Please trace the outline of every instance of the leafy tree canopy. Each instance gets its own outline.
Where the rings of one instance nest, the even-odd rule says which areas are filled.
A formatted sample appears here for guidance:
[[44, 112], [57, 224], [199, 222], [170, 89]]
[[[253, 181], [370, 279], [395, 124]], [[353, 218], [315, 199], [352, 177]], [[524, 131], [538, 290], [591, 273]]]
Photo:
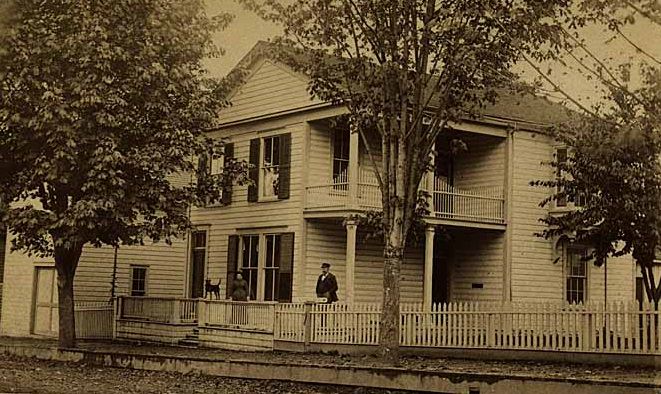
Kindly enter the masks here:
[[112, 245], [141, 243], [146, 239], [167, 240], [190, 226], [188, 211], [191, 204], [217, 200], [224, 185], [245, 174], [245, 164], [227, 159], [224, 174], [190, 180], [199, 156], [223, 156], [224, 144], [204, 137], [203, 131], [213, 126], [230, 88], [240, 76], [238, 72], [221, 82], [208, 77], [201, 61], [204, 57], [220, 53], [211, 42], [211, 33], [227, 25], [232, 18], [225, 13], [211, 18], [205, 14], [203, 0], [119, 0], [110, 2], [66, 0], [41, 1], [17, 0], [11, 2], [0, 35], [0, 200], [13, 204], [3, 218], [14, 236], [13, 247], [34, 254], [54, 257], [58, 277], [60, 346], [73, 346], [75, 342], [73, 307], [73, 277], [84, 245]]
[[13, 3], [13, 14], [1, 39], [0, 70], [0, 187], [4, 201], [29, 200], [28, 204], [10, 210], [6, 220], [17, 236], [14, 246], [41, 255], [53, 253], [52, 246], [70, 247], [87, 243], [112, 245], [139, 243], [146, 237], [156, 240], [170, 237], [188, 226], [187, 207], [209, 194], [216, 197], [222, 185], [212, 183], [192, 185], [181, 174], [192, 173], [196, 164], [195, 157], [207, 152], [221, 156], [223, 144], [203, 139], [202, 131], [214, 125], [229, 85], [229, 81], [219, 82], [208, 78], [201, 64], [203, 57], [217, 53], [211, 42], [211, 33], [227, 24], [231, 19], [228, 14], [210, 18], [203, 13], [202, 1], [118, 1], [111, 4], [62, 0], [45, 2], [23, 0]]

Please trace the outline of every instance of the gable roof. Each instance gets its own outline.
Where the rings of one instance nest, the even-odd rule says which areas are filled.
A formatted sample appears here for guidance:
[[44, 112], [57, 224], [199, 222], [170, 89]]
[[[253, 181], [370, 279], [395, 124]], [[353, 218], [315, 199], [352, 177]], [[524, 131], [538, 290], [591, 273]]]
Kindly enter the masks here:
[[[488, 105], [477, 111], [478, 118], [474, 120], [480, 121], [480, 117], [488, 119], [503, 121], [507, 123], [514, 122], [527, 123], [539, 127], [548, 126], [565, 122], [571, 118], [572, 111], [563, 105], [549, 100], [545, 97], [528, 93], [524, 94], [520, 93], [516, 94], [505, 89], [501, 89], [494, 104]], [[268, 59], [286, 68], [292, 74], [304, 81], [309, 81], [309, 77], [303, 73], [294, 70], [276, 58], [273, 53], [273, 44], [263, 41], [258, 41], [253, 47], [237, 64], [234, 69], [254, 69], [263, 59]], [[240, 90], [236, 89], [235, 94]], [[466, 119], [472, 119], [467, 116]]]

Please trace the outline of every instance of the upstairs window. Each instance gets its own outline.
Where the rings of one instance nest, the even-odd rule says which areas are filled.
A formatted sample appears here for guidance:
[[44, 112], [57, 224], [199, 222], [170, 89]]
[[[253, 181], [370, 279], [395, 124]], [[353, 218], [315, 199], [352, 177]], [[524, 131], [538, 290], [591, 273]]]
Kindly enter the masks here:
[[276, 199], [289, 199], [291, 148], [291, 134], [287, 133], [285, 134], [275, 135], [252, 139], [250, 143], [249, 161], [251, 165], [249, 172], [249, 177], [252, 183], [248, 188], [248, 202], [256, 202], [260, 200], [269, 201]]
[[[566, 206], [580, 207], [585, 205], [587, 198], [587, 193], [581, 191], [577, 191], [561, 195], [556, 201], [556, 207], [568, 207]], [[564, 165], [568, 162], [570, 154], [569, 150], [566, 148], [556, 148], [556, 159], [558, 163]], [[556, 170], [556, 178], [559, 180], [566, 176], [559, 166]], [[563, 191], [563, 187], [559, 185], [555, 189], [558, 194]]]
[[[234, 154], [234, 147], [233, 143], [226, 143], [224, 147], [224, 152], [222, 156], [214, 158], [210, 154], [201, 156], [198, 162], [198, 170], [197, 174], [198, 178], [218, 175], [222, 174], [225, 169], [225, 164], [230, 162]], [[220, 202], [225, 205], [229, 204], [231, 202], [232, 190], [231, 184], [227, 184], [221, 191], [221, 197]]]
[[277, 197], [279, 185], [280, 149], [279, 136], [269, 137], [263, 138], [262, 143], [261, 178], [260, 177], [261, 189], [261, 197], [270, 198]]
[[350, 148], [350, 137], [348, 129], [338, 129], [334, 131], [333, 146], [333, 184], [348, 182], [349, 152]]

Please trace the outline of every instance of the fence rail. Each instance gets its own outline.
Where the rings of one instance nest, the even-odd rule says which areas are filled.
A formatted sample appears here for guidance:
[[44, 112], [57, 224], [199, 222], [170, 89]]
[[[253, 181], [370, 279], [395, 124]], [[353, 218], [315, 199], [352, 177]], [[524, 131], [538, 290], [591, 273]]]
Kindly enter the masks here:
[[[492, 304], [467, 302], [463, 303], [435, 304], [430, 311], [423, 311], [422, 304], [402, 304], [400, 310], [400, 344], [404, 346], [541, 350], [649, 354], [661, 354], [661, 313], [648, 304], [628, 303], [591, 303], [583, 305], [524, 303]], [[309, 342], [322, 343], [376, 345], [379, 338], [380, 304], [356, 304], [352, 306], [339, 304], [322, 304], [310, 305], [307, 313], [302, 305], [289, 304], [276, 309], [276, 323], [275, 340], [306, 341], [306, 329]]]
[[200, 314], [200, 325], [204, 325], [211, 326], [215, 325], [230, 326], [243, 329], [258, 330], [269, 332], [273, 332], [274, 326], [275, 303], [248, 302], [199, 300], [201, 313]]

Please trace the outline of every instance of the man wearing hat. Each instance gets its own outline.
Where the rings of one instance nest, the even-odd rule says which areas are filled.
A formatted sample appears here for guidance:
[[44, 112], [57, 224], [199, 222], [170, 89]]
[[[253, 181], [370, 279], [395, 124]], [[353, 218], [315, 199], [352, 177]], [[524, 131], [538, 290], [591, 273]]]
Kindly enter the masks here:
[[338, 301], [337, 292], [338, 288], [337, 281], [334, 275], [329, 272], [330, 268], [330, 264], [325, 262], [321, 266], [322, 273], [319, 277], [316, 286], [316, 291], [317, 297], [324, 297], [327, 299], [327, 303], [332, 303]]

